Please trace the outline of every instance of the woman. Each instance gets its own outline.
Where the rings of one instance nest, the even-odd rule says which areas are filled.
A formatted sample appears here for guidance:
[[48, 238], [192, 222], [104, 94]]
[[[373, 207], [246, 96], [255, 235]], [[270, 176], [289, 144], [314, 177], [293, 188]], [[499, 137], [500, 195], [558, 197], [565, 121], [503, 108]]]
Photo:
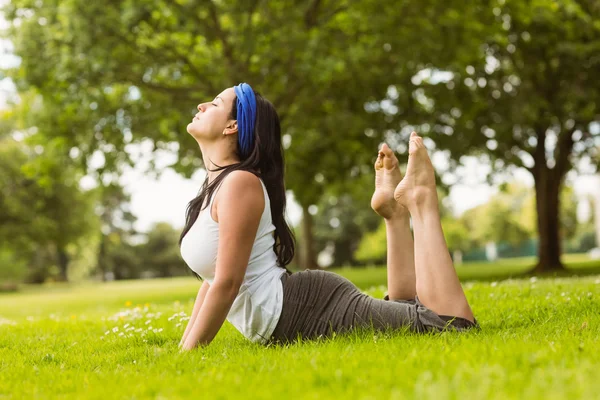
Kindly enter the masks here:
[[[292, 273], [285, 267], [292, 260], [295, 249], [295, 239], [284, 219], [285, 204], [284, 163], [279, 118], [272, 104], [243, 83], [220, 93], [212, 102], [199, 104], [198, 112], [186, 129], [199, 144], [208, 174], [198, 196], [189, 203], [186, 214], [186, 223], [180, 239], [181, 254], [196, 276], [203, 280], [191, 316], [180, 343], [183, 350], [210, 343], [226, 319], [251, 341], [266, 344], [288, 342], [298, 338], [309, 339], [366, 326], [382, 329], [406, 327], [419, 332], [448, 329], [463, 330], [477, 325], [452, 264], [441, 227], [433, 167], [420, 137], [413, 132], [410, 139], [408, 168], [403, 179], [392, 150], [384, 143], [375, 162], [376, 177], [371, 206], [385, 221], [387, 229], [388, 293], [382, 301], [361, 293], [352, 282], [333, 272], [310, 270]], [[414, 242], [410, 229], [410, 216], [413, 222]]]

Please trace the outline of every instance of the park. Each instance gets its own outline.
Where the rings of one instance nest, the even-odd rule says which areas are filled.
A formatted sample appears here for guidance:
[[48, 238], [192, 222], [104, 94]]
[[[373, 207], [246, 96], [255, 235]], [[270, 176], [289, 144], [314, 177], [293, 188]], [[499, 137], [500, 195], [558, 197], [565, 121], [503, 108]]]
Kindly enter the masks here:
[[[600, 358], [600, 85], [599, 79], [600, 9], [593, 0], [494, 0], [489, 2], [405, 1], [205, 1], [170, 0], [121, 2], [0, 0], [0, 397], [10, 399], [49, 398], [90, 399], [266, 398], [437, 399], [595, 399], [600, 391], [597, 368]], [[202, 282], [188, 250], [208, 245], [204, 241], [181, 243], [193, 223], [190, 204], [201, 197], [212, 172], [207, 171], [208, 132], [191, 129], [215, 114], [235, 88], [238, 122], [209, 140], [237, 143], [242, 162], [255, 158], [241, 144], [265, 142], [249, 138], [243, 118], [258, 118], [256, 134], [265, 127], [261, 109], [264, 96], [277, 111], [277, 136], [284, 157], [279, 164], [260, 164], [271, 209], [265, 211], [275, 230], [273, 251], [293, 274], [305, 271], [336, 273], [376, 300], [397, 292], [398, 285], [390, 285], [390, 269], [407, 247], [390, 251], [391, 224], [372, 204], [382, 142], [392, 150], [404, 175], [415, 158], [413, 132], [419, 133], [435, 173], [433, 198], [446, 247], [432, 256], [450, 262], [478, 325], [465, 331], [362, 328], [279, 345], [249, 341], [230, 314], [205, 345], [183, 340], [217, 303], [216, 288], [200, 297]], [[417, 290], [424, 287], [416, 208], [410, 208], [411, 219], [404, 220], [411, 244], [414, 234]], [[276, 196], [265, 165], [285, 171], [281, 196]], [[210, 209], [203, 222], [226, 224], [226, 211]], [[240, 259], [241, 249], [219, 248], [219, 259]], [[437, 308], [422, 290], [418, 296], [431, 309]], [[241, 82], [248, 82], [256, 93], [250, 98]], [[248, 273], [256, 267], [249, 249]], [[281, 228], [289, 226], [289, 236], [281, 236]]]

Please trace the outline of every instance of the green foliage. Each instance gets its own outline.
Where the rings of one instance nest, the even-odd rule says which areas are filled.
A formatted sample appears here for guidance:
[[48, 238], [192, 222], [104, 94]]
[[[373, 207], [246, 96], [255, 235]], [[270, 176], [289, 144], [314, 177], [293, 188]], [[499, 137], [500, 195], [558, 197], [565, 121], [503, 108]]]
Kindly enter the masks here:
[[26, 266], [24, 260], [16, 255], [15, 252], [3, 246], [4, 247], [0, 247], [0, 284], [9, 284], [20, 283], [26, 275]]
[[490, 199], [487, 203], [466, 211], [462, 217], [473, 240], [480, 246], [490, 242], [507, 242], [513, 245], [518, 245], [534, 235], [536, 227], [531, 208], [535, 206], [530, 188], [516, 184], [508, 184], [503, 186], [501, 191]]
[[9, 137], [0, 140], [0, 241], [19, 255], [19, 259], [31, 267], [33, 280], [45, 279], [48, 275], [48, 269], [53, 263], [58, 266], [58, 279], [65, 279], [69, 260], [76, 253], [81, 240], [93, 230], [97, 222], [93, 210], [94, 197], [92, 192], [85, 192], [79, 188], [79, 180], [82, 175], [61, 156], [61, 140], [52, 140], [41, 146], [39, 135], [31, 135], [26, 142], [18, 142]]
[[[540, 204], [554, 204], [560, 184], [576, 160], [587, 155], [597, 158], [600, 139], [588, 126], [599, 117], [600, 91], [595, 76], [600, 29], [596, 22], [600, 12], [594, 0], [540, 0], [531, 4], [516, 0], [482, 2], [464, 1], [347, 2], [342, 0], [301, 2], [210, 1], [199, 8], [194, 2], [156, 0], [117, 3], [101, 0], [93, 2], [12, 0], [4, 8], [6, 18], [12, 25], [6, 33], [22, 63], [15, 68], [2, 73], [15, 81], [22, 104], [0, 121], [1, 132], [9, 119], [21, 130], [37, 129], [44, 143], [59, 139], [63, 154], [78, 153], [74, 160], [85, 170], [96, 150], [104, 154], [106, 163], [91, 173], [102, 179], [132, 162], [124, 148], [148, 138], [155, 148], [177, 148], [178, 159], [171, 167], [188, 176], [202, 166], [195, 141], [184, 132], [196, 104], [241, 81], [249, 82], [275, 104], [281, 116], [286, 150], [286, 184], [303, 207], [319, 203], [324, 193], [339, 195], [356, 185], [355, 178], [370, 174], [377, 144], [384, 139], [402, 153], [412, 127], [433, 138], [438, 148], [449, 150], [454, 167], [464, 154], [483, 155], [497, 172], [513, 166], [525, 166], [534, 175]], [[541, 210], [541, 221], [550, 221], [560, 211], [549, 208]], [[511, 225], [502, 231], [514, 233], [516, 240], [524, 234], [522, 227]], [[573, 233], [571, 220], [564, 218], [568, 238]], [[346, 259], [354, 245], [345, 239]], [[542, 237], [559, 233], [541, 230]]]
[[[591, 123], [600, 119], [600, 82], [596, 77], [600, 62], [596, 55], [600, 48], [600, 9], [595, 0], [543, 0], [532, 2], [517, 0], [501, 0], [467, 10], [466, 4], [459, 11], [473, 14], [460, 14], [439, 28], [439, 45], [449, 50], [431, 54], [428, 60], [413, 65], [415, 77], [409, 82], [398, 80], [397, 90], [404, 94], [393, 101], [399, 111], [395, 118], [399, 124], [408, 119], [422, 132], [432, 137], [437, 147], [448, 151], [451, 158], [457, 161], [464, 155], [481, 155], [483, 161], [490, 164], [493, 172], [505, 172], [516, 166], [527, 168], [535, 179], [540, 223], [537, 228], [540, 241], [542, 267], [559, 268], [559, 246], [560, 234], [555, 220], [561, 211], [557, 206], [561, 183], [578, 159], [597, 156], [600, 143], [600, 135], [589, 127]], [[465, 51], [455, 51], [457, 38], [465, 38]], [[519, 237], [523, 232], [519, 229], [507, 229]], [[411, 130], [406, 129], [398, 134], [404, 135]]]
[[560, 217], [561, 229], [560, 233], [563, 240], [571, 240], [577, 233], [578, 229], [577, 208], [578, 200], [573, 187], [565, 185], [562, 190], [560, 196], [560, 204], [561, 208]]
[[386, 225], [382, 220], [375, 231], [366, 233], [363, 235], [358, 248], [356, 251], [355, 256], [356, 260], [362, 262], [378, 262], [385, 263], [385, 258], [387, 253], [386, 232]]
[[148, 270], [154, 272], [157, 276], [166, 277], [186, 274], [188, 269], [181, 257], [178, 243], [180, 232], [167, 223], [156, 223], [146, 236], [146, 242], [139, 247], [140, 261], [144, 270]]
[[96, 272], [103, 276], [112, 276], [114, 280], [135, 279], [150, 277], [164, 277], [190, 275], [189, 269], [181, 257], [178, 243], [180, 231], [174, 228], [168, 223], [160, 222], [153, 225], [147, 233], [142, 234], [117, 226], [112, 226], [109, 233], [101, 235], [98, 250], [98, 268]]
[[[40, 92], [42, 107], [19, 119], [25, 127], [36, 126], [48, 136], [59, 136], [80, 150], [83, 166], [95, 149], [105, 152], [106, 162], [98, 174], [117, 169], [119, 164], [129, 161], [124, 149], [127, 144], [149, 138], [159, 149], [177, 140], [179, 159], [172, 167], [188, 176], [201, 165], [195, 142], [184, 131], [198, 103], [241, 81], [249, 82], [275, 104], [284, 122], [284, 132], [291, 138], [292, 149], [288, 157], [288, 184], [303, 206], [317, 202], [321, 189], [312, 180], [318, 172], [324, 175], [323, 185], [348, 177], [352, 167], [372, 162], [377, 139], [364, 135], [364, 130], [377, 122], [364, 111], [364, 102], [381, 97], [387, 89], [389, 70], [382, 66], [398, 63], [397, 55], [386, 50], [384, 34], [392, 29], [406, 33], [403, 43], [408, 44], [415, 35], [408, 27], [394, 26], [394, 21], [372, 2], [365, 2], [349, 7], [343, 2], [284, 5], [280, 2], [250, 4], [244, 1], [224, 3], [209, 2], [203, 7], [172, 1], [149, 1], [115, 4], [107, 1], [87, 2], [82, 1], [34, 3], [28, 0], [11, 1], [5, 8], [6, 19], [20, 22], [8, 31], [22, 64], [6, 74], [12, 77], [21, 93]], [[374, 66], [368, 74], [361, 72], [365, 64]]]
[[[314, 218], [314, 237], [317, 244], [316, 252], [320, 252], [328, 244], [333, 245], [334, 250], [333, 257], [333, 265], [352, 265], [362, 260], [355, 259], [355, 253], [363, 236], [376, 229], [382, 218], [371, 208], [370, 203], [374, 188], [374, 171], [372, 168], [369, 174], [357, 174], [348, 190], [341, 194], [339, 189], [331, 187], [321, 196], [321, 200], [317, 203], [318, 211]], [[385, 237], [383, 242], [385, 246]]]
[[448, 216], [441, 221], [446, 242], [449, 250], [451, 251], [468, 251], [473, 245], [473, 240], [465, 222], [461, 219], [453, 218]]

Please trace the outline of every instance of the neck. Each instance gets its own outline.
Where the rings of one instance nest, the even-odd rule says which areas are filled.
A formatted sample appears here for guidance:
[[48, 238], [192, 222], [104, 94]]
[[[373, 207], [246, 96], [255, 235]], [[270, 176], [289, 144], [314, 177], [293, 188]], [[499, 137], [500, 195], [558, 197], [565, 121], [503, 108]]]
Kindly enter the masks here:
[[209, 183], [213, 181], [222, 171], [209, 171], [209, 169], [214, 169], [220, 166], [226, 166], [238, 163], [240, 162], [233, 149], [225, 143], [220, 143], [204, 144], [200, 145], [201, 152], [205, 167], [207, 171]]

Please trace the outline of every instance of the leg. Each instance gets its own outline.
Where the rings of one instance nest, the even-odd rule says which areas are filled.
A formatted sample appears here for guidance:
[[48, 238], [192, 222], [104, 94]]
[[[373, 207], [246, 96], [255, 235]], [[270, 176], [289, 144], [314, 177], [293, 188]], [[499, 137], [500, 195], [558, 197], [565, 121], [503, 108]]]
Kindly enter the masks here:
[[416, 289], [420, 300], [423, 304], [438, 314], [461, 317], [473, 322], [474, 318], [455, 271], [444, 237], [440, 220], [434, 170], [426, 149], [421, 139], [414, 131], [411, 135], [409, 150], [409, 159], [406, 175], [395, 190], [394, 197], [399, 204], [403, 205], [409, 210], [412, 217], [414, 234], [415, 250]]
[[387, 246], [387, 267], [388, 295], [390, 300], [401, 299], [414, 299], [416, 293], [416, 283], [413, 240], [410, 228], [410, 217], [407, 209], [394, 200], [394, 190], [402, 178], [397, 159], [391, 149], [384, 142], [375, 165], [376, 175], [375, 183], [376, 189], [371, 201], [372, 208], [384, 218], [386, 226]]

